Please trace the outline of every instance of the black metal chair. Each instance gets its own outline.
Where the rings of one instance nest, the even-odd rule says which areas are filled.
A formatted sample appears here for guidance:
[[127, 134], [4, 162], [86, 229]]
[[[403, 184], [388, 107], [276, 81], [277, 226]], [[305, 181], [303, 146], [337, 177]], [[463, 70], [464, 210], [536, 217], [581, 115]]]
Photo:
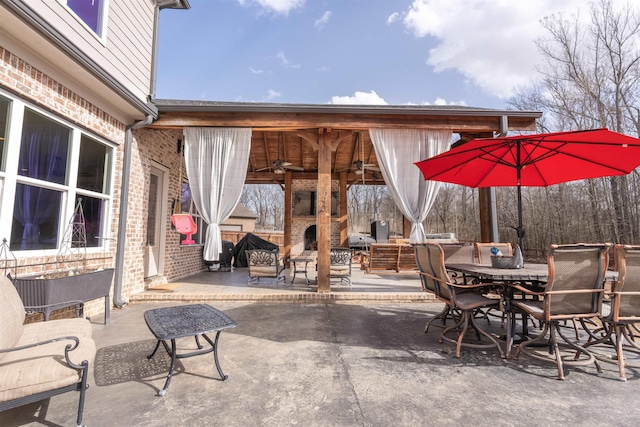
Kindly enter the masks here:
[[352, 259], [353, 253], [351, 249], [347, 248], [330, 248], [330, 278], [339, 278], [342, 284], [344, 282], [351, 286]]
[[275, 279], [271, 282], [276, 285], [285, 282], [285, 277], [283, 274], [284, 266], [280, 259], [278, 250], [257, 249], [245, 250], [249, 272], [248, 285], [259, 283], [261, 278], [270, 278]]

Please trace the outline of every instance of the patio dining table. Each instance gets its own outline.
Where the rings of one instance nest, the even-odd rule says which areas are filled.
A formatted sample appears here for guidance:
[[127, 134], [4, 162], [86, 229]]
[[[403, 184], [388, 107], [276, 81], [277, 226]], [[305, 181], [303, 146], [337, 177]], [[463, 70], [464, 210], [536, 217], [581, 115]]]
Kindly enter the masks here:
[[[515, 322], [515, 312], [511, 310], [511, 301], [514, 297], [514, 288], [509, 285], [516, 284], [535, 291], [543, 291], [548, 278], [548, 264], [526, 263], [523, 268], [514, 269], [498, 268], [487, 265], [468, 263], [446, 263], [447, 270], [460, 273], [467, 278], [481, 283], [494, 284], [502, 299], [502, 308], [507, 315], [507, 331], [506, 335], [507, 347], [506, 357], [510, 358], [510, 351], [514, 341], [513, 329]], [[608, 269], [605, 274], [605, 281], [616, 281], [617, 273]], [[522, 338], [526, 339], [528, 334], [526, 317], [523, 317]]]

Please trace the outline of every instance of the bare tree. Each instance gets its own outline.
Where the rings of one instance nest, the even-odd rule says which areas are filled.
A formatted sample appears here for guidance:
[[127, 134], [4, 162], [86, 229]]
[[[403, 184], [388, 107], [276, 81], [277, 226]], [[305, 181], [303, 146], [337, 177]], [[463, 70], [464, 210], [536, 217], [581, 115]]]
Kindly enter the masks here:
[[[586, 23], [577, 16], [553, 15], [541, 21], [547, 36], [536, 42], [547, 60], [539, 70], [543, 79], [527, 88], [521, 88], [509, 103], [513, 107], [533, 106], [545, 112], [545, 119], [540, 123], [544, 130], [568, 130], [606, 127], [619, 132], [640, 136], [640, 93], [637, 88], [640, 81], [640, 18], [635, 7], [628, 3], [614, 2], [610, 0], [599, 0], [590, 4], [590, 18]], [[589, 212], [585, 218], [587, 229], [593, 231], [593, 239], [603, 239], [608, 238], [616, 242], [630, 242], [638, 239], [637, 191], [635, 186], [631, 186], [627, 176], [608, 178], [606, 188], [601, 184], [591, 183], [584, 189], [588, 200], [584, 212], [568, 211], [562, 212], [573, 217]], [[611, 223], [611, 234], [601, 227]], [[609, 202], [611, 211], [607, 210], [604, 202]], [[608, 191], [611, 196], [608, 200], [603, 190]]]

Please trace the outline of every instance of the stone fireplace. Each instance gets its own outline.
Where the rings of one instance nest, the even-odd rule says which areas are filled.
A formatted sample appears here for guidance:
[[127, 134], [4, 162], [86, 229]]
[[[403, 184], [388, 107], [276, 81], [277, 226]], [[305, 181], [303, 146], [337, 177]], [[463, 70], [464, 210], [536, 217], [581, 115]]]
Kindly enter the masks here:
[[[316, 258], [316, 247], [315, 245], [317, 233], [316, 218], [313, 208], [307, 212], [306, 204], [301, 215], [301, 210], [296, 210], [296, 197], [299, 204], [301, 192], [304, 197], [303, 203], [307, 202], [307, 193], [311, 194], [311, 200], [315, 203], [315, 193], [317, 189], [317, 180], [298, 180], [294, 179], [292, 182], [292, 207], [291, 230], [291, 257], [305, 257]], [[339, 246], [340, 242], [340, 226], [338, 214], [331, 218], [331, 246]], [[333, 195], [339, 194], [339, 180], [332, 180], [331, 189]], [[337, 199], [335, 202], [340, 203]]]

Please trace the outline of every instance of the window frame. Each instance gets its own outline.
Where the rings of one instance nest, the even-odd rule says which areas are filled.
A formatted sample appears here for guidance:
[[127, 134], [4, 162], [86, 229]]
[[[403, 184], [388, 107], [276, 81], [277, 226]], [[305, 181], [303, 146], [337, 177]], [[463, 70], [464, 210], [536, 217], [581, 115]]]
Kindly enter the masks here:
[[[16, 190], [18, 184], [25, 184], [61, 192], [60, 213], [60, 221], [58, 225], [56, 247], [52, 249], [11, 249], [16, 256], [25, 257], [50, 256], [59, 254], [64, 234], [75, 209], [77, 198], [85, 196], [103, 200], [100, 244], [96, 246], [88, 246], [86, 250], [87, 254], [107, 252], [111, 247], [110, 240], [112, 218], [113, 214], [112, 209], [114, 198], [114, 187], [116, 168], [117, 145], [72, 123], [4, 90], [0, 90], [0, 95], [10, 101], [5, 139], [6, 169], [0, 171], [0, 178], [2, 189], [0, 193], [0, 238], [10, 239], [13, 224]], [[27, 109], [69, 129], [70, 133], [66, 176], [63, 184], [18, 175], [18, 165], [25, 113]], [[82, 136], [104, 145], [108, 153], [108, 164], [104, 168], [109, 180], [102, 193], [84, 189], [77, 187], [79, 155]]]
[[98, 31], [96, 31], [87, 24], [83, 18], [70, 7], [68, 5], [68, 0], [57, 0], [65, 9], [69, 11], [72, 16], [95, 37], [102, 42], [106, 41], [109, 4], [109, 0], [101, 0], [101, 4], [102, 6], [98, 18]]

